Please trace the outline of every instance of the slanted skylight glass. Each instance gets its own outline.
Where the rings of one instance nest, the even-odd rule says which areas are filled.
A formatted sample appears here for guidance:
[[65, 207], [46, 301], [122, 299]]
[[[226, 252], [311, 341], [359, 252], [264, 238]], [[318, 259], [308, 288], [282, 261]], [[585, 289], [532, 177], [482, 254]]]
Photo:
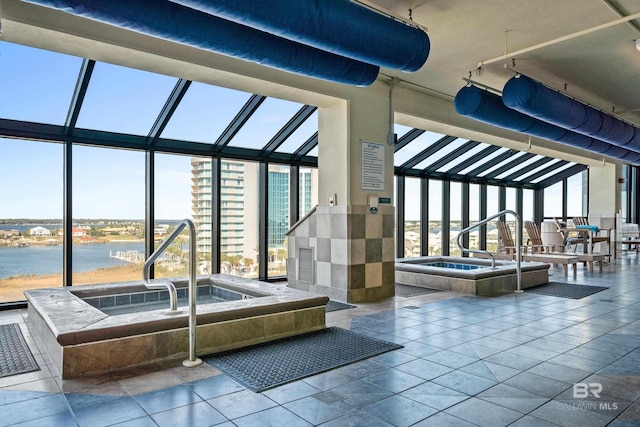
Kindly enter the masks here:
[[457, 157], [452, 161], [437, 169], [437, 172], [446, 172], [452, 168], [460, 164], [486, 148], [490, 146], [484, 143], [480, 143], [480, 144], [463, 154]]
[[400, 166], [435, 143], [445, 136], [441, 134], [427, 131], [396, 152], [394, 156], [394, 166]]
[[545, 156], [537, 155], [531, 158], [524, 161], [520, 163], [514, 167], [496, 176], [496, 179], [501, 179], [528, 166], [529, 165], [543, 158]]
[[527, 173], [515, 179], [515, 181], [526, 181], [528, 177], [535, 174], [541, 170], [545, 168], [549, 167], [561, 161], [558, 159], [554, 159], [549, 162], [543, 165], [538, 167]]
[[398, 139], [413, 129], [413, 128], [406, 126], [398, 124], [394, 124], [394, 132]]
[[532, 180], [533, 183], [538, 183], [547, 179], [562, 172], [563, 171], [571, 167], [576, 165], [576, 163], [572, 162], [570, 162], [566, 164], [562, 166], [561, 166], [554, 170], [536, 179]]
[[2, 97], [3, 101], [0, 105], [0, 118], [60, 125], [64, 124], [82, 61], [80, 58], [6, 42], [0, 42], [0, 82], [2, 82]]
[[414, 169], [422, 170], [431, 166], [431, 165], [450, 153], [460, 148], [469, 141], [467, 140], [458, 138], [450, 143], [445, 147], [439, 150], [424, 160], [414, 167]]
[[161, 135], [162, 138], [208, 143], [214, 143], [252, 95], [248, 93], [196, 82], [192, 82]]
[[514, 155], [508, 158], [486, 170], [477, 175], [481, 177], [485, 176], [495, 170], [519, 158], [525, 154], [524, 152], [519, 152]]
[[294, 133], [290, 135], [276, 151], [286, 153], [293, 153], [316, 132], [318, 131], [318, 113], [317, 109], [313, 114], [302, 123]]
[[506, 148], [501, 148], [491, 153], [484, 158], [472, 164], [466, 168], [459, 172], [459, 174], [464, 175], [475, 169], [479, 167], [483, 164], [494, 159], [496, 157], [510, 150]]
[[145, 136], [148, 134], [177, 82], [176, 78], [105, 63], [96, 63], [80, 113], [76, 127]]
[[307, 156], [311, 157], [315, 157], [317, 158], [319, 154], [319, 149], [317, 144], [307, 155]]
[[303, 104], [272, 98], [267, 98], [236, 135], [229, 143], [228, 146], [256, 149], [262, 149], [276, 134], [303, 106]]

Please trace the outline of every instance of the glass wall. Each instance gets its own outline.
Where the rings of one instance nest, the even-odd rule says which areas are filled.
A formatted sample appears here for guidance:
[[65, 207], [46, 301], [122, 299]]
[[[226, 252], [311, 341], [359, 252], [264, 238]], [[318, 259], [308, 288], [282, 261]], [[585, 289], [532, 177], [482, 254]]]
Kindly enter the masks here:
[[442, 181], [436, 180], [429, 180], [429, 199], [427, 205], [429, 218], [428, 255], [442, 255], [442, 243], [441, 239], [442, 225], [442, 195], [443, 185]]
[[[222, 272], [253, 278], [266, 271], [264, 279], [285, 274], [286, 231], [291, 224], [291, 178], [298, 179], [299, 217], [318, 204], [318, 172], [316, 168], [318, 115], [301, 104], [195, 82], [12, 44], [1, 41], [0, 78], [5, 84], [3, 95], [12, 102], [0, 105], [0, 116], [3, 135], [20, 135], [21, 140], [0, 139], [0, 177], [4, 200], [0, 207], [0, 301], [23, 300], [23, 288], [62, 285], [63, 216], [72, 211], [72, 230], [64, 230], [71, 239], [71, 285], [140, 279], [146, 236], [153, 236], [156, 248], [181, 219], [190, 218], [197, 224], [198, 273], [215, 272], [211, 261], [219, 256]], [[406, 176], [405, 194], [393, 200], [405, 209], [406, 256], [458, 251], [454, 240], [462, 224], [460, 175], [470, 174], [477, 183], [501, 165], [486, 170], [481, 163], [510, 152], [503, 147], [477, 159], [475, 155], [489, 147], [471, 141], [398, 125], [394, 129], [400, 136], [398, 149], [394, 156], [395, 171]], [[586, 183], [584, 174], [567, 179], [568, 208], [562, 205], [562, 182], [545, 191], [544, 216], [578, 215], [586, 212]], [[156, 277], [185, 275], [186, 239], [181, 238], [155, 266]], [[470, 184], [470, 223], [480, 221], [480, 184]], [[65, 172], [64, 144], [32, 141], [35, 133], [40, 139], [59, 141], [64, 135], [75, 143]], [[153, 146], [154, 195], [147, 193], [146, 158]], [[488, 186], [488, 215], [498, 211], [498, 187]], [[287, 124], [303, 109], [311, 114], [290, 134]], [[523, 215], [533, 217], [533, 190], [525, 190]], [[488, 224], [489, 249], [497, 249], [496, 224]], [[71, 178], [71, 206], [64, 206], [64, 177]], [[221, 156], [219, 181], [215, 183], [210, 156]], [[69, 111], [80, 113], [75, 127], [64, 128]], [[260, 183], [259, 161], [268, 162], [267, 183]], [[420, 181], [428, 180], [429, 200], [421, 200]], [[72, 103], [81, 83], [88, 83], [86, 96]], [[515, 209], [515, 189], [507, 189], [506, 205]], [[145, 224], [146, 204], [153, 208], [154, 224]], [[635, 186], [629, 188], [629, 210], [635, 210]], [[479, 231], [470, 234], [470, 247], [479, 247]], [[428, 210], [429, 224], [421, 224], [420, 208]], [[420, 228], [427, 227], [429, 242], [421, 241]], [[264, 243], [259, 237], [261, 220], [266, 226]], [[428, 176], [451, 179], [450, 187]], [[298, 177], [291, 177], [290, 165], [299, 166]], [[220, 231], [212, 229], [219, 208]], [[451, 242], [441, 242], [443, 229], [451, 236]], [[258, 261], [267, 260], [269, 265], [259, 270]], [[216, 237], [220, 239], [220, 255], [213, 252], [217, 246]], [[489, 179], [510, 175], [511, 169]], [[444, 208], [451, 212], [444, 224]], [[220, 204], [213, 202], [219, 188]], [[267, 149], [269, 141], [279, 143]], [[289, 135], [279, 142], [278, 135]]]
[[449, 228], [450, 232], [449, 249], [451, 256], [461, 256], [461, 251], [458, 246], [457, 241], [458, 234], [462, 228], [462, 184], [458, 182], [450, 182], [450, 217]]
[[259, 199], [259, 185], [258, 174], [259, 164], [255, 162], [246, 162], [223, 159], [221, 166], [221, 196], [220, 217], [221, 227], [220, 231], [221, 239], [220, 246], [221, 272], [244, 277], [258, 277], [258, 266]]
[[[198, 274], [210, 274], [212, 270], [211, 262], [212, 248], [212, 165], [211, 158], [185, 156], [165, 154], [155, 154], [154, 224], [154, 247], [157, 248], [180, 223], [184, 219], [191, 219], [196, 227], [196, 243]], [[186, 228], [165, 251], [155, 264], [155, 277], [186, 277], [188, 273], [189, 247], [189, 234]]]
[[563, 183], [562, 181], [544, 189], [544, 218], [553, 219], [554, 217], [562, 219], [563, 215]]
[[[517, 212], [517, 190], [512, 187], [507, 187], [505, 193], [506, 198], [505, 203], [505, 208], [512, 211]], [[514, 215], [506, 215], [505, 220], [511, 229], [512, 237], [515, 243], [516, 237], [516, 221]], [[526, 244], [527, 238], [526, 232], [523, 225], [522, 230], [523, 233], [522, 242]]]
[[73, 202], [72, 257], [73, 285], [140, 280], [144, 261], [145, 209], [145, 154], [141, 152], [73, 145]]
[[404, 241], [404, 257], [417, 257], [421, 255], [421, 224], [420, 220], [421, 212], [421, 179], [417, 178], [405, 178], [405, 218]]
[[313, 208], [318, 205], [318, 172], [317, 168], [304, 167], [299, 169], [299, 217], [301, 218], [309, 212]]
[[567, 179], [567, 214], [568, 218], [587, 216], [587, 212], [588, 210], [586, 205], [587, 201], [587, 173], [585, 172], [574, 175]]
[[[476, 224], [481, 220], [480, 215], [480, 185], [476, 184], [470, 184], [469, 189], [469, 221], [470, 225]], [[469, 249], [480, 249], [480, 229], [478, 228], [469, 233]]]
[[63, 171], [62, 167], [63, 145], [59, 144], [6, 139], [0, 138], [0, 149], [2, 153], [2, 167], [0, 167], [0, 185], [3, 199], [0, 205], [0, 302], [8, 302], [25, 299], [23, 292], [29, 289], [62, 286], [62, 261]]
[[[499, 188], [495, 186], [487, 185], [487, 217], [497, 214], [500, 211], [499, 206]], [[497, 227], [497, 219], [487, 222], [487, 250], [491, 252], [497, 252], [499, 245], [499, 235]]]
[[287, 255], [286, 234], [290, 226], [289, 216], [290, 208], [289, 199], [290, 201], [290, 168], [287, 166], [273, 165], [269, 165], [268, 178], [268, 198], [267, 203], [268, 209], [267, 228], [268, 252], [269, 250], [268, 263], [268, 271], [270, 276], [282, 276], [286, 275], [286, 263]]

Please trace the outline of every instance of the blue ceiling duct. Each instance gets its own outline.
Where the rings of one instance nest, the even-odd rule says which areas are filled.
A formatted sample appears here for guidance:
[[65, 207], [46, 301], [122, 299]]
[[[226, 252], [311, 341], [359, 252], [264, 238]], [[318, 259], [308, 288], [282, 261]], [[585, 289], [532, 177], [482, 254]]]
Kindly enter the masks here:
[[504, 87], [502, 97], [504, 104], [508, 107], [541, 120], [575, 132], [605, 141], [619, 147], [629, 148], [640, 151], [640, 129], [632, 125], [547, 87], [525, 76], [518, 75], [510, 79]]
[[423, 66], [429, 54], [430, 44], [428, 35], [420, 29], [379, 13], [348, 0], [272, 0], [266, 1], [244, 0], [171, 0], [171, 1], [238, 23], [340, 55], [376, 65], [409, 72], [416, 71]]
[[473, 118], [480, 121], [511, 130], [561, 143], [605, 155], [634, 164], [640, 163], [640, 152], [618, 147], [603, 141], [570, 131], [521, 113], [505, 106], [500, 96], [474, 86], [466, 86], [457, 93], [454, 103], [455, 109], [459, 114]]
[[379, 70], [378, 66], [345, 57], [226, 20], [167, 1], [149, 0], [22, 0], [28, 2], [60, 10], [79, 16], [152, 36], [253, 62], [305, 76], [346, 84], [360, 86], [368, 86], [376, 80]]

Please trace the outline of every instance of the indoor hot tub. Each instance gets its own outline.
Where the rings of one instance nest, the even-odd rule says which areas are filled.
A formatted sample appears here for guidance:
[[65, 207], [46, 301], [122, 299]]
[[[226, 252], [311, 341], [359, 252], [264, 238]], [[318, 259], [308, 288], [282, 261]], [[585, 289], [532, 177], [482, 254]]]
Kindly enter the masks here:
[[[511, 292], [517, 289], [516, 263], [512, 261], [496, 261], [495, 267], [490, 266], [492, 261], [478, 258], [432, 256], [396, 259], [395, 270], [396, 283], [429, 288], [478, 295], [487, 295]], [[521, 266], [521, 285], [522, 289], [542, 284], [548, 283], [548, 264], [535, 262], [523, 262]]]
[[[178, 291], [179, 313], [169, 313], [169, 296], [167, 291], [148, 290], [142, 282], [117, 283], [25, 291], [28, 302], [28, 315], [27, 324], [32, 332], [40, 338], [53, 367], [63, 379], [74, 378], [151, 364], [166, 360], [183, 359], [189, 354], [188, 309], [180, 302], [186, 299], [187, 280], [172, 280]], [[197, 355], [205, 355], [313, 331], [325, 328], [325, 308], [328, 297], [273, 284], [220, 274], [197, 279]]]

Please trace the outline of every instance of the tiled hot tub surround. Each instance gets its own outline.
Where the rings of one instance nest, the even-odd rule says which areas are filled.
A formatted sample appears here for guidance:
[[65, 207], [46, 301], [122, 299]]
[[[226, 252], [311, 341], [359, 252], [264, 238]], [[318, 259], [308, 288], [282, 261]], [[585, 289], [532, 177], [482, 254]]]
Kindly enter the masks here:
[[[31, 331], [40, 337], [55, 368], [63, 379], [90, 375], [158, 362], [162, 360], [186, 358], [188, 353], [188, 311], [184, 308], [181, 314], [166, 314], [166, 309], [109, 316], [80, 299], [107, 295], [136, 293], [145, 289], [142, 282], [80, 286], [72, 289], [66, 288], [39, 289], [25, 292], [28, 300], [28, 324]], [[258, 298], [197, 305], [197, 355], [204, 355], [325, 328], [325, 308], [327, 297], [278, 285], [226, 275], [215, 275], [198, 279], [199, 284], [209, 283]], [[186, 286], [185, 280], [172, 280], [177, 287]]]
[[[477, 295], [488, 295], [513, 291], [517, 288], [516, 263], [509, 261], [496, 261], [496, 267], [492, 269], [490, 261], [476, 258], [433, 256], [405, 258], [396, 260], [396, 282], [398, 283]], [[521, 264], [521, 285], [522, 289], [533, 286], [548, 283], [548, 273], [549, 265], [545, 263], [525, 262]], [[433, 264], [451, 264], [455, 267], [441, 267]], [[475, 265], [479, 268], [464, 268], [465, 265]]]

